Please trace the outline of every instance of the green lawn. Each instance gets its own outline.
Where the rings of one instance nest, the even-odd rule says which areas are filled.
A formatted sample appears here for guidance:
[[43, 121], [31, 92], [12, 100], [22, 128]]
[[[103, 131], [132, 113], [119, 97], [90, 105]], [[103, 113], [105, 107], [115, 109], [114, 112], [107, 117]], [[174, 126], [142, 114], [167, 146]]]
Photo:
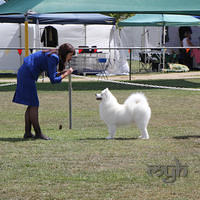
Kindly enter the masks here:
[[[42, 131], [53, 139], [51, 141], [33, 140], [23, 140], [24, 128], [24, 115], [25, 107], [11, 102], [14, 92], [15, 86], [0, 87], [0, 199], [5, 200], [40, 200], [71, 200], [134, 200], [161, 200], [165, 199], [174, 200], [198, 200], [200, 195], [200, 139], [200, 106], [199, 102], [200, 92], [143, 88], [99, 82], [74, 82], [72, 95], [73, 105], [73, 130], [68, 130], [68, 100], [67, 83], [52, 85], [45, 83], [38, 83], [38, 92], [40, 100], [40, 120]], [[151, 140], [138, 140], [139, 132], [136, 126], [118, 128], [115, 140], [105, 140], [107, 133], [107, 128], [99, 118], [98, 103], [95, 99], [95, 93], [107, 87], [111, 90], [121, 103], [133, 92], [140, 91], [144, 92], [148, 99], [153, 113], [148, 128]], [[175, 158], [188, 167], [188, 175], [184, 177], [176, 177], [175, 183], [167, 183], [163, 182], [164, 175], [159, 178], [155, 173], [152, 177], [147, 174], [148, 165], [175, 165]], [[136, 82], [170, 86], [200, 88], [200, 80], [196, 79], [186, 80], [169, 80], [138, 81]], [[60, 123], [64, 129], [59, 130]]]

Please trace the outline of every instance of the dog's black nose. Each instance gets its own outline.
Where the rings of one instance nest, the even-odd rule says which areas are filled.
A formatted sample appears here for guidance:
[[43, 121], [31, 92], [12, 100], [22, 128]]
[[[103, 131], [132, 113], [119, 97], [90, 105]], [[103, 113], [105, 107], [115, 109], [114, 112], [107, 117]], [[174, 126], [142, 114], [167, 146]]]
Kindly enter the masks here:
[[102, 99], [101, 95], [97, 94], [96, 95], [96, 100], [102, 100]]

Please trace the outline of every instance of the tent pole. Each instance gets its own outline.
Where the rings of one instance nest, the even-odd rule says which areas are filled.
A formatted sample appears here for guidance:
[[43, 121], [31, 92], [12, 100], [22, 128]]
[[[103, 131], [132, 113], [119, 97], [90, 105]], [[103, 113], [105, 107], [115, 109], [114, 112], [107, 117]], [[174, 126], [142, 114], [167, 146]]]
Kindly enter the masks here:
[[85, 41], [84, 40], [85, 44], [84, 44], [86, 47], [87, 43], [87, 35], [86, 37], [87, 32], [86, 27], [87, 29], [86, 24], [84, 24], [84, 29], [85, 39], [84, 37]]
[[41, 47], [40, 44], [40, 30], [39, 23], [39, 19], [37, 19], [36, 24], [37, 29], [36, 32], [36, 47]]
[[130, 58], [129, 71], [129, 81], [131, 81], [131, 73], [132, 65], [131, 67], [132, 63], [132, 49], [129, 49], [130, 54]]
[[28, 15], [26, 12], [25, 17], [25, 23], [24, 21], [25, 25], [25, 56], [26, 58], [29, 54], [29, 41], [28, 26]]
[[[22, 34], [21, 23], [19, 23], [19, 33], [20, 31], [19, 35], [20, 41], [19, 40], [20, 44], [20, 48], [22, 48]], [[23, 62], [22, 55], [21, 53], [20, 58], [20, 66], [21, 66]]]
[[164, 49], [165, 45], [165, 36], [166, 28], [164, 24], [163, 29], [163, 70], [165, 67], [165, 47]]

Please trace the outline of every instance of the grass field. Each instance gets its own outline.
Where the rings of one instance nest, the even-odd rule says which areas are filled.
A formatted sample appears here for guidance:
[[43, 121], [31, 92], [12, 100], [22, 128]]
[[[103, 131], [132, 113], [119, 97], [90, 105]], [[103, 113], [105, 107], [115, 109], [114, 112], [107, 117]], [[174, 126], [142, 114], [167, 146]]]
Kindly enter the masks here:
[[[15, 86], [0, 87], [0, 200], [7, 200], [55, 200], [134, 200], [161, 200], [165, 199], [174, 200], [197, 200], [200, 196], [200, 122], [200, 106], [199, 102], [200, 92], [143, 88], [99, 82], [74, 82], [72, 95], [73, 105], [73, 130], [68, 130], [68, 100], [67, 83], [52, 85], [48, 83], [38, 83], [38, 92], [40, 100], [40, 120], [42, 131], [53, 139], [51, 141], [33, 140], [23, 140], [24, 128], [24, 116], [25, 106], [11, 103], [14, 92]], [[118, 128], [115, 140], [105, 140], [107, 129], [103, 122], [99, 119], [98, 103], [95, 99], [95, 93], [107, 87], [111, 90], [121, 103], [133, 92], [140, 91], [144, 92], [148, 99], [152, 111], [152, 115], [148, 129], [150, 136], [150, 140], [138, 140], [139, 132], [135, 126]], [[151, 176], [147, 173], [148, 165], [164, 166], [175, 165], [175, 158], [179, 160], [182, 165], [188, 165], [188, 174], [184, 177], [176, 177], [176, 181], [169, 183], [164, 182], [165, 175], [158, 177], [158, 173]], [[189, 79], [187, 80], [163, 80], [141, 81], [137, 82], [161, 85], [200, 88], [200, 79]], [[59, 130], [60, 123], [64, 129]]]

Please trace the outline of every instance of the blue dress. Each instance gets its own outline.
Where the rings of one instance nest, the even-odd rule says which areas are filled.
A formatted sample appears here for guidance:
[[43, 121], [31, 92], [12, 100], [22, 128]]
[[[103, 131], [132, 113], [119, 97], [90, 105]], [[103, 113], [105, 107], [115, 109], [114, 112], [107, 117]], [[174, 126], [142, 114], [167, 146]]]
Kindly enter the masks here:
[[57, 76], [57, 64], [59, 63], [59, 59], [58, 55], [54, 54], [50, 55], [49, 52], [45, 52], [39, 51], [33, 54], [32, 54], [24, 59], [24, 63], [23, 64], [19, 69], [17, 75], [17, 85], [15, 93], [13, 98], [13, 102], [30, 106], [39, 106], [39, 102], [37, 93], [36, 84], [37, 80], [39, 76], [43, 71], [47, 72], [47, 75], [50, 79], [51, 83], [60, 83], [62, 79], [61, 76]]

